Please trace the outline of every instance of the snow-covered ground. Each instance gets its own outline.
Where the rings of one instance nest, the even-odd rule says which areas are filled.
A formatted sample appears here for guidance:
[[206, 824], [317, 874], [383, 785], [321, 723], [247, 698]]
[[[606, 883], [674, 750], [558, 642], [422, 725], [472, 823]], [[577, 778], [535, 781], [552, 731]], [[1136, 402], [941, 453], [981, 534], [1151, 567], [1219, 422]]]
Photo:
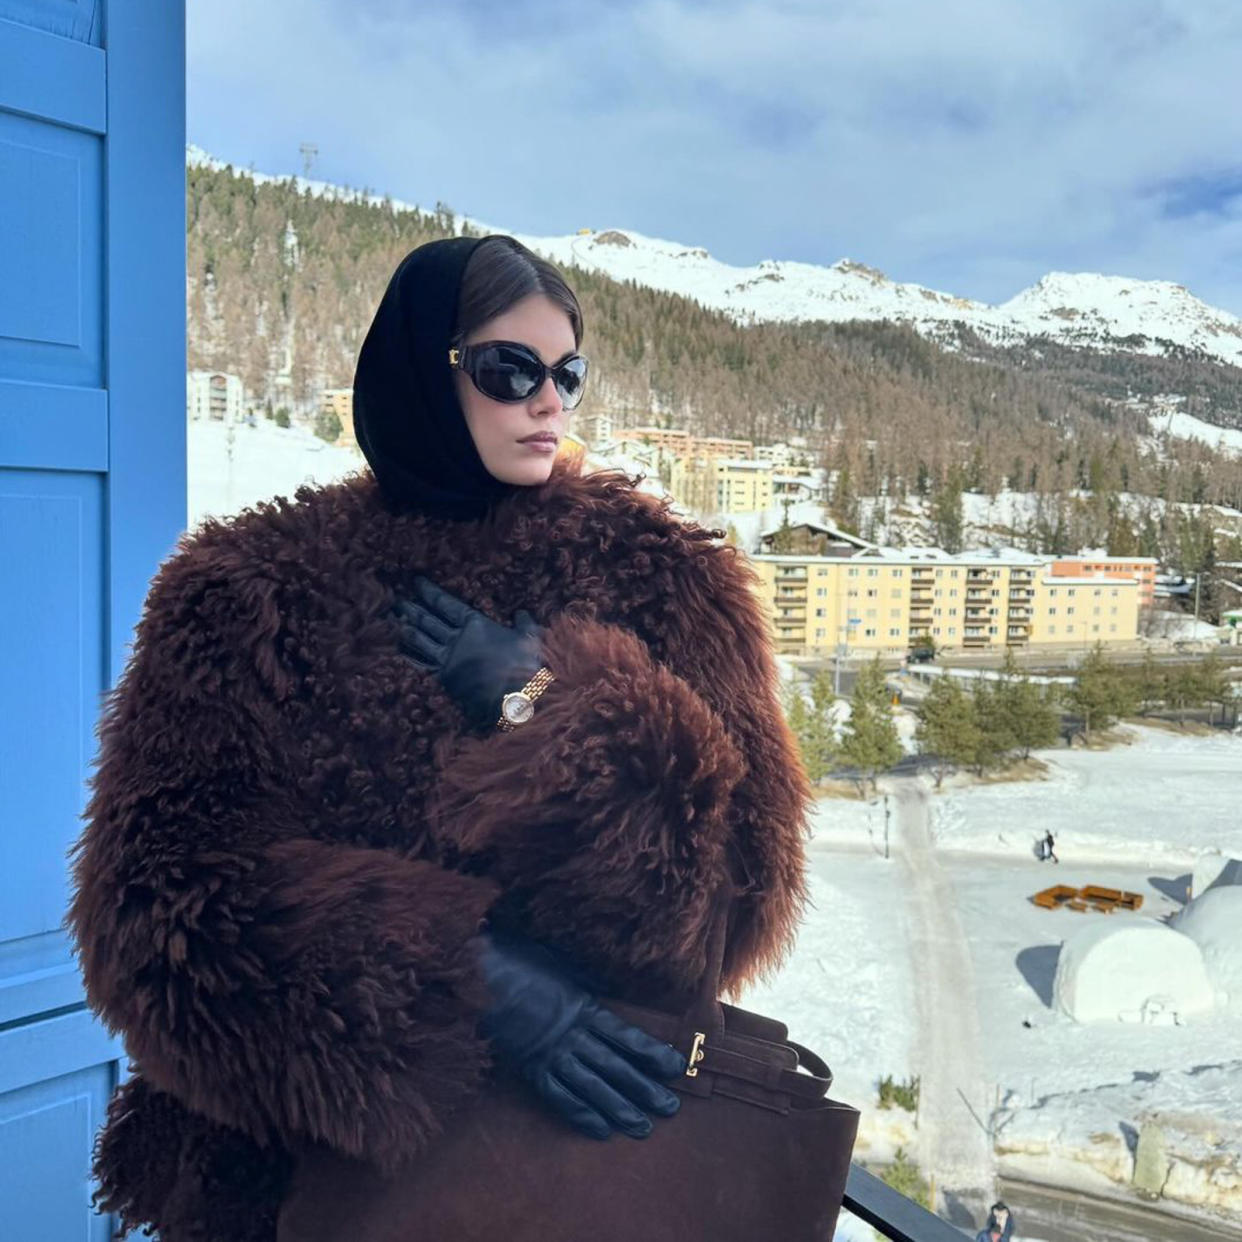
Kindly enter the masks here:
[[[876, 1083], [883, 1075], [923, 1077], [923, 1108], [959, 1110], [949, 1122], [990, 1125], [999, 1174], [1123, 1197], [1129, 1194], [1135, 1136], [1146, 1121], [1164, 1130], [1170, 1169], [1164, 1195], [1184, 1206], [1242, 1216], [1242, 1011], [1230, 1005], [1168, 1025], [1114, 1022], [1080, 1025], [1053, 1007], [1053, 986], [1062, 940], [1094, 920], [1164, 920], [1183, 908], [1194, 859], [1209, 850], [1242, 855], [1242, 735], [1194, 736], [1135, 726], [1130, 744], [1103, 751], [1053, 750], [1039, 754], [1049, 766], [1048, 780], [1005, 784], [950, 786], [937, 795], [911, 778], [889, 784], [891, 862], [883, 860], [884, 800], [820, 799], [811, 818], [814, 900], [792, 960], [775, 980], [751, 992], [742, 1003], [788, 1021], [792, 1037], [824, 1053], [837, 1074], [834, 1094], [863, 1109], [859, 1156], [881, 1161], [899, 1143], [915, 1153], [930, 1118], [877, 1109]], [[970, 977], [951, 1003], [973, 1008], [980, 1033], [970, 1066], [957, 1065], [949, 1082], [929, 1052], [934, 1042], [924, 1023], [944, 1023], [944, 1013], [929, 1015], [916, 960], [937, 967], [954, 934], [966, 945]], [[902, 837], [897, 827], [899, 799], [906, 810], [923, 802], [938, 845], [928, 866], [941, 872], [958, 932], [945, 919], [928, 936], [915, 878], [901, 865]], [[1103, 885], [1143, 894], [1141, 912], [1106, 915], [1037, 908], [1030, 895], [1053, 883]], [[1037, 862], [1030, 845], [1046, 827], [1056, 835], [1060, 865]]]
[[259, 416], [253, 426], [206, 419], [187, 421], [187, 526], [192, 529], [206, 516], [227, 516], [256, 503], [282, 494], [291, 498], [300, 485], [332, 483], [364, 467], [363, 456], [350, 449], [334, 447], [302, 427], [279, 428], [275, 422]]
[[1236, 856], [1242, 850], [1242, 735], [1216, 734], [1205, 737], [1140, 726], [1126, 726], [1133, 743], [1101, 751], [1057, 749], [1039, 753], [1049, 769], [1047, 780], [964, 787], [933, 801], [932, 828], [941, 849], [969, 850], [1030, 859], [1033, 839], [1050, 829], [1063, 862], [1100, 859], [1125, 860], [1139, 865], [1180, 863], [1186, 871], [1195, 855], [1211, 847]]

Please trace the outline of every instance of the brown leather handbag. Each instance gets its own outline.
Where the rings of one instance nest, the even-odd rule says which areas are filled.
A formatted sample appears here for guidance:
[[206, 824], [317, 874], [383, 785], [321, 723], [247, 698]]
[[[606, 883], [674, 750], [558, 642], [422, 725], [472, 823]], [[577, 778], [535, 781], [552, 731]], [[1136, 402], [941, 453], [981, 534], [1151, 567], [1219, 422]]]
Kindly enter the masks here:
[[541, 1106], [523, 1083], [501, 1078], [453, 1121], [445, 1134], [400, 1173], [387, 1179], [371, 1167], [318, 1148], [301, 1155], [281, 1211], [277, 1242], [685, 1242], [711, 1238], [715, 1242], [830, 1242], [843, 1197], [859, 1115], [854, 1108], [826, 1099], [832, 1072], [818, 1056], [788, 1039], [785, 1025], [717, 1000], [727, 921], [718, 907], [703, 988], [684, 1016], [612, 1001], [607, 1006], [625, 1019], [682, 1050], [690, 1063], [686, 1076], [670, 1085], [683, 1096], [680, 1111], [639, 1142], [617, 1134], [605, 1143], [582, 1136]]

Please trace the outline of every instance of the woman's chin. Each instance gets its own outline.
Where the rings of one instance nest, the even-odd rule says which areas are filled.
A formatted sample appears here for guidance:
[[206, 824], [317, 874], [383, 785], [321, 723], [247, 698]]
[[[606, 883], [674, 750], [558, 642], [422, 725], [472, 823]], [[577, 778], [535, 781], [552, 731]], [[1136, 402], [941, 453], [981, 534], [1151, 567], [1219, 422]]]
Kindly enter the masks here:
[[541, 455], [537, 457], [532, 455], [523, 460], [509, 461], [488, 466], [489, 472], [501, 482], [519, 486], [535, 486], [545, 483], [550, 476], [556, 459], [554, 454]]

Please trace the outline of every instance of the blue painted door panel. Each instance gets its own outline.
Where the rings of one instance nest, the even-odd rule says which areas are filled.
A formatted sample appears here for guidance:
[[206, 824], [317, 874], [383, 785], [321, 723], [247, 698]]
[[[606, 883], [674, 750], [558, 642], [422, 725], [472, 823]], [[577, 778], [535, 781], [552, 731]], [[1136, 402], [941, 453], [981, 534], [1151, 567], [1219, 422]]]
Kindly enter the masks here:
[[0, 652], [0, 935], [0, 1209], [23, 1240], [106, 1239], [112, 1223], [91, 1213], [89, 1171], [92, 1141], [120, 1072], [121, 1047], [88, 1012], [63, 921], [68, 893], [67, 851], [81, 830], [101, 696], [122, 669], [148, 581], [184, 526], [184, 13], [181, 0], [0, 0]]

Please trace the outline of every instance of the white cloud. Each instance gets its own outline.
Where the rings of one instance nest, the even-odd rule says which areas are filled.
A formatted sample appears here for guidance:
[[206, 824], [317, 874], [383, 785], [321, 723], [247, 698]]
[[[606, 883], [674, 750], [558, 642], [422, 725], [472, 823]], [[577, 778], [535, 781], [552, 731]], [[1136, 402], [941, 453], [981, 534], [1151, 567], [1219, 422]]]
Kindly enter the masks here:
[[219, 155], [271, 171], [295, 170], [299, 141], [319, 143], [318, 174], [430, 204], [438, 200], [515, 230], [540, 233], [619, 225], [704, 246], [733, 263], [776, 257], [827, 263], [847, 253], [898, 276], [989, 300], [1002, 300], [1049, 269], [1090, 269], [1177, 280], [1234, 311], [1242, 311], [1237, 259], [1242, 258], [1242, 206], [1216, 202], [1210, 215], [1166, 215], [1159, 187], [1242, 165], [1242, 93], [1234, 82], [1242, 48], [1242, 7], [1229, 0], [1054, 0], [1035, 6], [1024, 0], [715, 3], [663, 0], [528, 3], [463, 0], [451, 7], [367, 2], [196, 0], [189, 12], [190, 137]]

